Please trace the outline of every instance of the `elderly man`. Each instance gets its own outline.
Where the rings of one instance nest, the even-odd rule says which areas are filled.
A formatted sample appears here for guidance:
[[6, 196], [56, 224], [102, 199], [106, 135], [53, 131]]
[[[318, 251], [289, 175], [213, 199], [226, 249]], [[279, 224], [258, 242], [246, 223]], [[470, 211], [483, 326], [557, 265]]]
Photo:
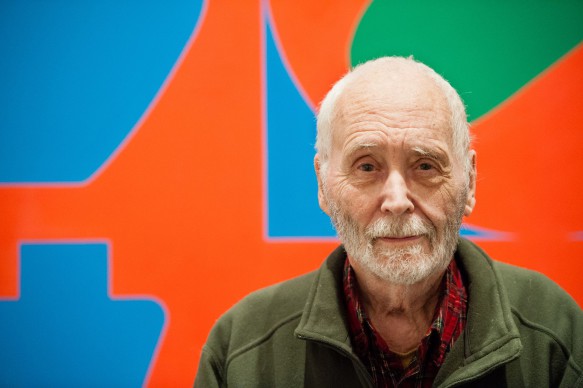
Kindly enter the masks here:
[[476, 155], [471, 147], [464, 105], [455, 90], [430, 68], [411, 59], [388, 56], [360, 65], [338, 82], [324, 99], [318, 117], [317, 153], [314, 162], [318, 181], [320, 206], [330, 217], [343, 245], [334, 250], [320, 269], [313, 273], [255, 292], [237, 304], [216, 323], [203, 350], [195, 387], [237, 386], [246, 387], [328, 387], [533, 386], [583, 386], [583, 313], [576, 303], [556, 285], [540, 274], [492, 261], [480, 248], [458, 236], [463, 216], [470, 215], [475, 205]]

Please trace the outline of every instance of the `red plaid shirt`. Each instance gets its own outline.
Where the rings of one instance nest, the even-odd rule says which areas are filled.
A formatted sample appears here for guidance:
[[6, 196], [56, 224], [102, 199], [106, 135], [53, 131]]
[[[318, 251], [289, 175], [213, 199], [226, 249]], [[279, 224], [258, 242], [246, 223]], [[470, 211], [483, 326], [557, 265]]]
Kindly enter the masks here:
[[350, 333], [353, 346], [356, 353], [366, 366], [376, 387], [431, 387], [437, 373], [452, 345], [462, 332], [465, 326], [466, 318], [467, 292], [463, 284], [461, 273], [453, 259], [448, 267], [442, 282], [442, 289], [440, 299], [435, 311], [433, 321], [417, 350], [409, 358], [404, 358], [389, 350], [387, 344], [377, 332], [368, 318], [359, 297], [354, 272], [347, 258], [344, 269], [344, 290], [347, 308]]

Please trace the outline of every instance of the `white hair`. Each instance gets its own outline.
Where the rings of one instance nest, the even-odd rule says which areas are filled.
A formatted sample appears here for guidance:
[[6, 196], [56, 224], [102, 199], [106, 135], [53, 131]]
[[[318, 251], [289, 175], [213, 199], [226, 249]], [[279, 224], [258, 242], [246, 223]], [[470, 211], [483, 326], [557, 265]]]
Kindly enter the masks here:
[[444, 95], [450, 112], [451, 134], [451, 139], [454, 153], [459, 160], [463, 161], [466, 173], [470, 171], [471, 161], [468, 155], [471, 140], [464, 103], [454, 88], [442, 77], [429, 67], [411, 58], [392, 56], [380, 58], [366, 62], [355, 67], [334, 84], [321, 103], [317, 118], [317, 124], [316, 151], [319, 156], [321, 173], [325, 175], [332, 142], [332, 129], [336, 114], [337, 102], [347, 85], [359, 74], [366, 70], [373, 64], [381, 64], [387, 73], [395, 71], [404, 64], [418, 70], [432, 79]]

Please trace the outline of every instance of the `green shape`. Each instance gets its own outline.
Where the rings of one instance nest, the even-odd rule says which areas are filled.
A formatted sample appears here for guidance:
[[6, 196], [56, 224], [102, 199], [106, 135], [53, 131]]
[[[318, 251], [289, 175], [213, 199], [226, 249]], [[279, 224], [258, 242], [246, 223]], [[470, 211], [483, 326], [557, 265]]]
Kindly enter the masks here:
[[496, 107], [573, 48], [583, 40], [583, 0], [544, 1], [540, 0], [528, 1], [507, 0], [503, 1], [399, 1], [377, 0], [372, 2], [363, 16], [355, 34], [351, 49], [351, 62], [353, 66], [370, 59], [388, 55], [410, 56], [432, 67], [453, 85], [466, 103], [469, 119], [473, 121]]

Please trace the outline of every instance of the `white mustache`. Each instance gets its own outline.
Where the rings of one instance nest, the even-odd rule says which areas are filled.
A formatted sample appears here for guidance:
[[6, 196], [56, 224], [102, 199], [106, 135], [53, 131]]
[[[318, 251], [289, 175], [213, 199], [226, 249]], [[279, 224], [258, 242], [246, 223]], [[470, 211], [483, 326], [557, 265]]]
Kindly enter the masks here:
[[432, 240], [436, 233], [435, 228], [427, 222], [419, 218], [416, 217], [405, 220], [401, 220], [386, 218], [382, 218], [377, 220], [367, 227], [364, 232], [368, 239], [372, 239], [384, 237], [391, 238], [400, 238], [426, 235]]

